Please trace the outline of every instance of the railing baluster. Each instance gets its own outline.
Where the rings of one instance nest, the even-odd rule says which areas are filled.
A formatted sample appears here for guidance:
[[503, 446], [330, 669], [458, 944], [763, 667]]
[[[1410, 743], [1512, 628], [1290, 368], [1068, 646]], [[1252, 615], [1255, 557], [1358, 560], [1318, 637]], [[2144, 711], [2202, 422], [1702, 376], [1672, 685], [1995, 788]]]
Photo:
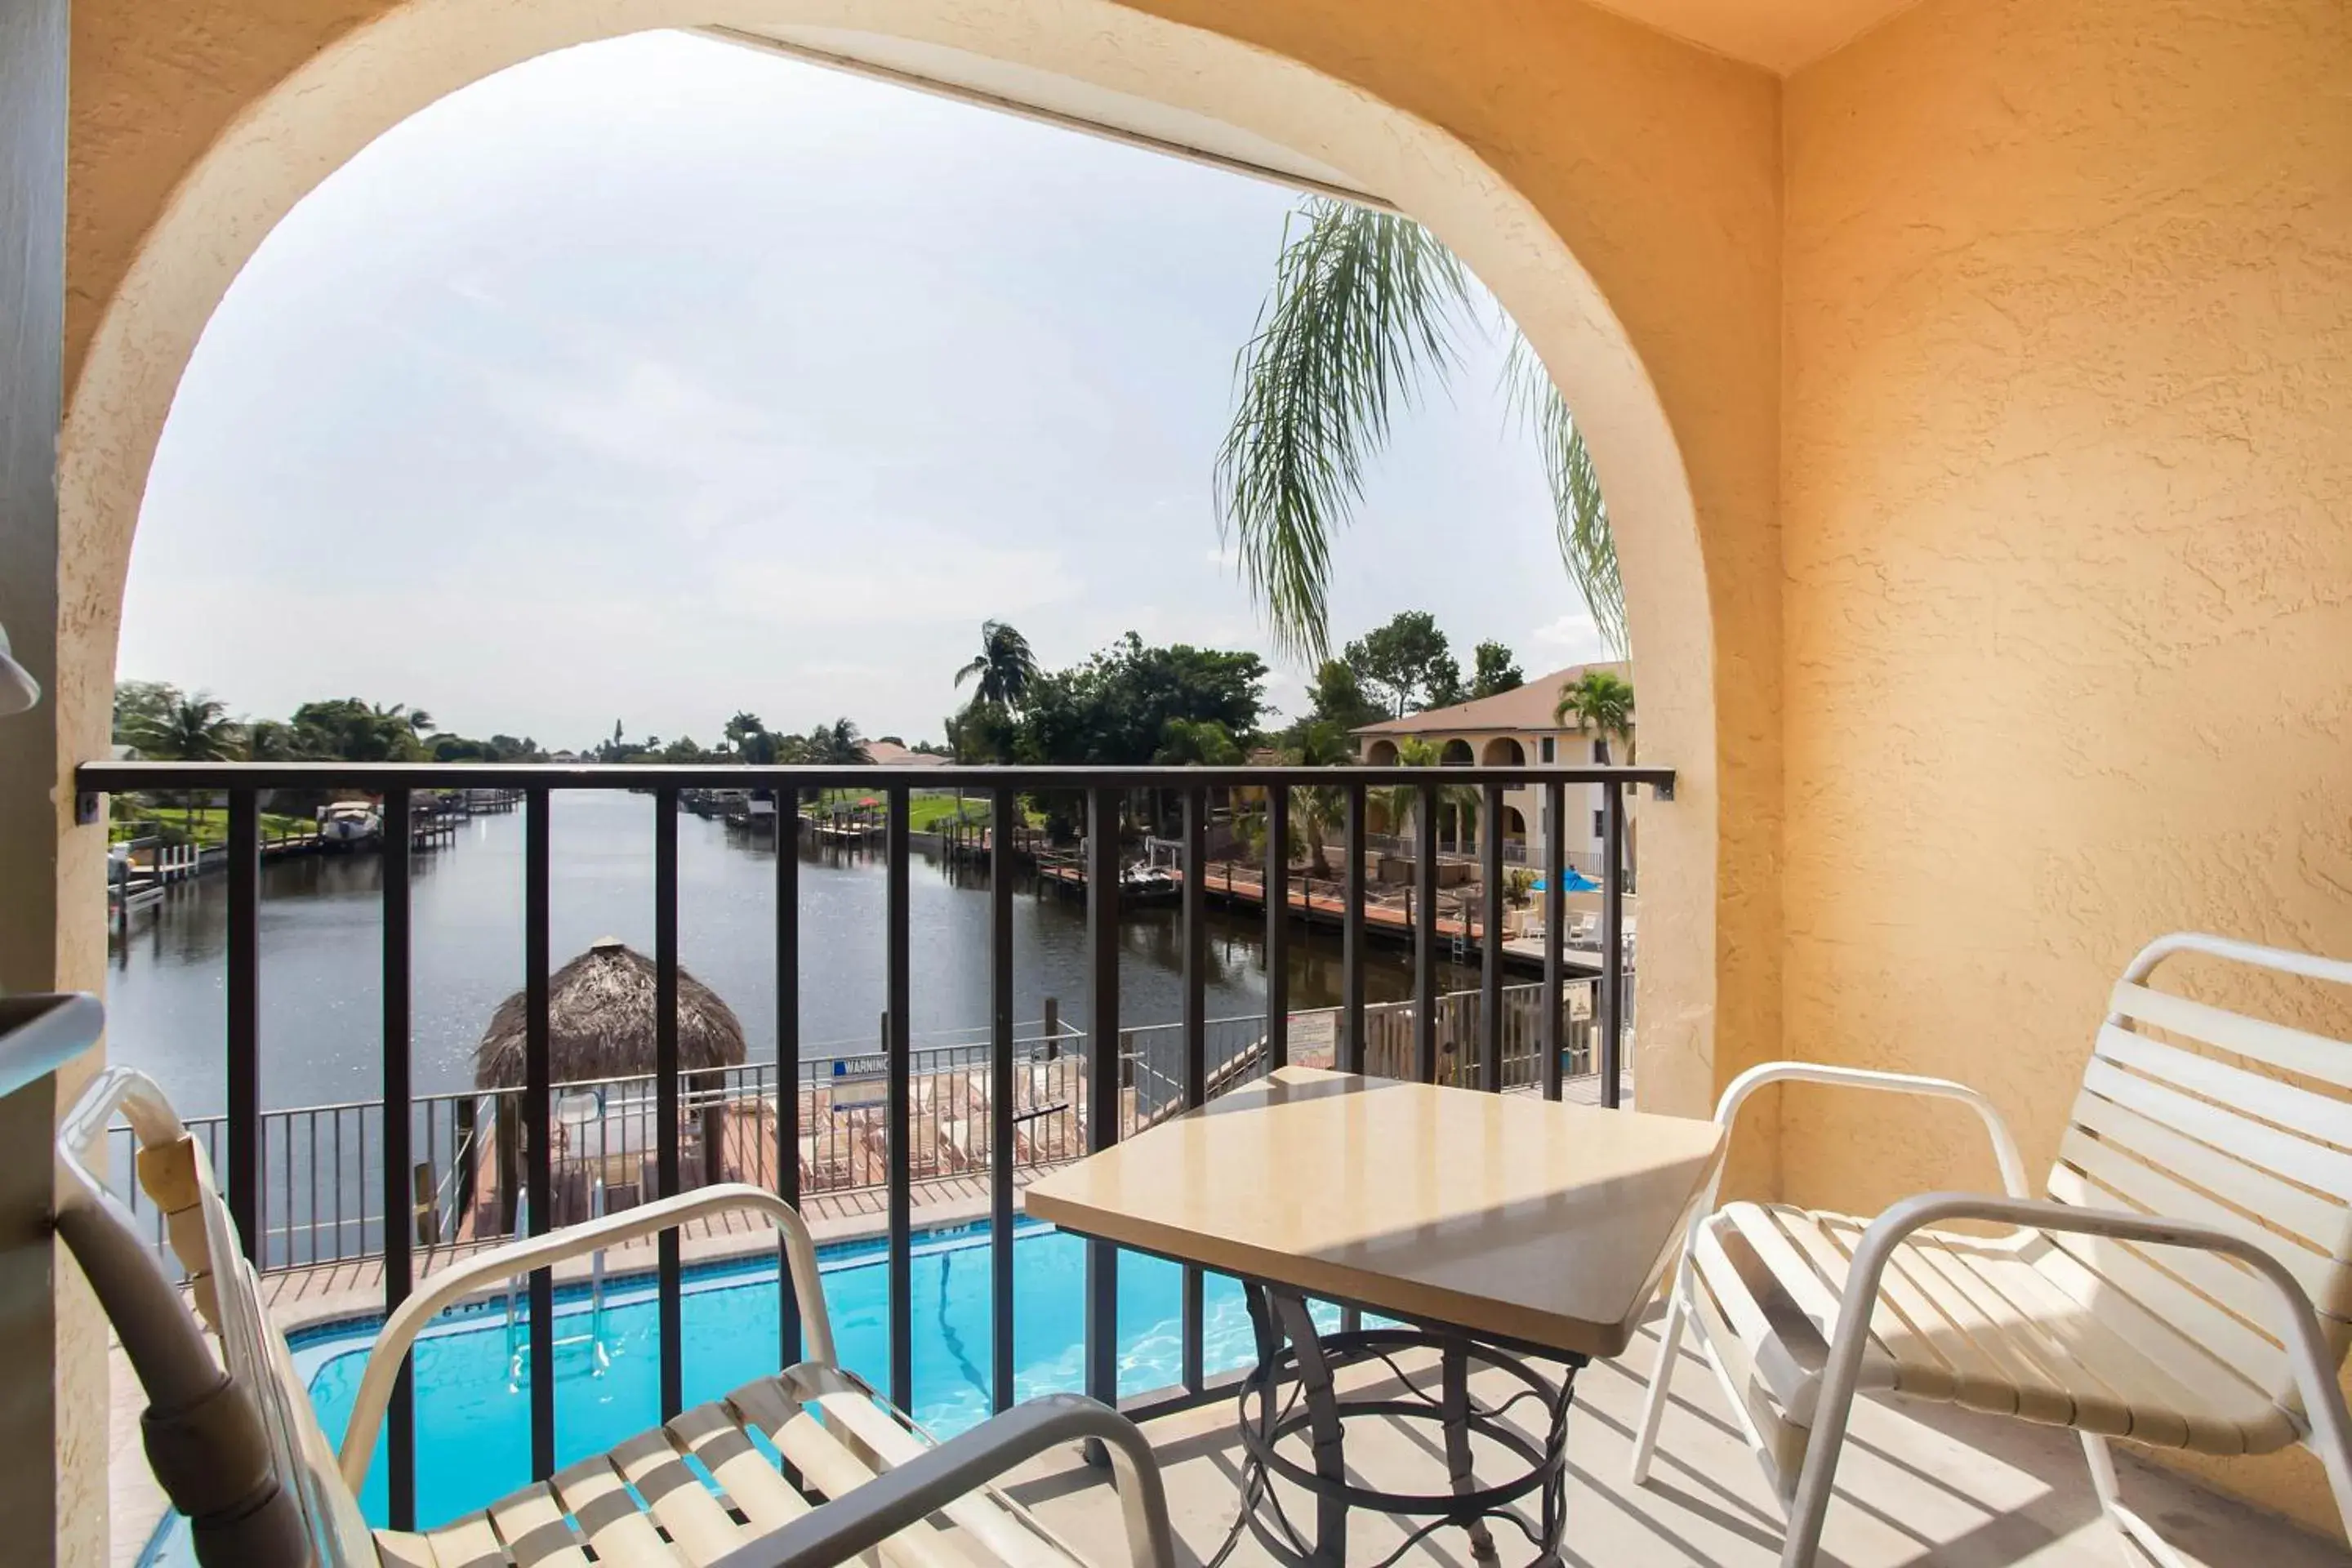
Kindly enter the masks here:
[[[551, 827], [549, 791], [536, 786], [526, 793], [525, 839], [525, 923], [526, 1077], [520, 1125], [527, 1145], [524, 1165], [529, 1235], [541, 1235], [549, 1228], [551, 1202], [550, 1013], [550, 868]], [[534, 1269], [530, 1278], [529, 1344], [533, 1479], [545, 1479], [553, 1473], [555, 1463], [552, 1276], [549, 1268]]]
[[1482, 828], [1482, 888], [1481, 934], [1483, 953], [1480, 1015], [1481, 1071], [1484, 1089], [1498, 1093], [1504, 1087], [1502, 996], [1504, 889], [1503, 885], [1503, 787], [1492, 783], [1485, 786], [1481, 803]]
[[1266, 838], [1264, 872], [1266, 961], [1266, 1067], [1269, 1071], [1288, 1065], [1288, 841], [1291, 795], [1287, 786], [1276, 784], [1267, 788]]
[[913, 1410], [911, 1206], [911, 1077], [908, 789], [900, 783], [887, 788], [887, 1201], [889, 1300], [889, 1378], [891, 1400], [902, 1410]]
[[1436, 976], [1437, 910], [1437, 787], [1433, 782], [1420, 784], [1416, 822], [1415, 893], [1416, 897], [1414, 1016], [1414, 1074], [1420, 1082], [1434, 1083], [1437, 1076], [1437, 980]]
[[[776, 1191], [794, 1208], [801, 1206], [800, 1120], [799, 795], [797, 789], [780, 785], [774, 791], [776, 811], [774, 881], [777, 1060], [776, 1083]], [[782, 1238], [778, 1240], [780, 1365], [789, 1367], [802, 1360], [802, 1319]]]
[[[1119, 900], [1118, 790], [1096, 786], [1087, 795], [1086, 904], [1089, 985], [1086, 1109], [1087, 1149], [1092, 1153], [1113, 1146], [1118, 1131], [1118, 924]], [[1118, 1254], [1114, 1245], [1099, 1239], [1087, 1240], [1085, 1268], [1084, 1345], [1085, 1393], [1104, 1403], [1116, 1405], [1118, 1358], [1117, 1329]]]
[[[409, 1184], [411, 1076], [411, 892], [412, 795], [406, 788], [392, 788], [383, 793], [379, 860], [382, 883], [382, 1112], [384, 1127], [382, 1177], [384, 1190], [383, 1300], [387, 1316], [407, 1298], [412, 1287], [412, 1227], [394, 1217], [409, 1211], [402, 1200]], [[392, 1529], [411, 1531], [415, 1524], [415, 1478], [413, 1361], [404, 1359], [387, 1410], [388, 1507]]]
[[1542, 1093], [1548, 1100], [1558, 1101], [1562, 1096], [1563, 1037], [1560, 1016], [1563, 1005], [1563, 961], [1565, 907], [1566, 787], [1561, 782], [1546, 783], [1544, 885], [1544, 964], [1538, 1042], [1543, 1059]]
[[1345, 810], [1346, 865], [1342, 929], [1342, 1009], [1334, 1065], [1339, 1070], [1360, 1073], [1365, 1070], [1364, 1021], [1365, 864], [1367, 854], [1367, 791], [1362, 784], [1347, 785]]
[[[1199, 1109], [1205, 1101], [1206, 1063], [1206, 833], [1208, 808], [1206, 791], [1196, 787], [1184, 792], [1181, 812], [1183, 868], [1181, 923], [1181, 1096], [1187, 1110]], [[1181, 1276], [1181, 1382], [1187, 1389], [1198, 1394], [1203, 1386], [1203, 1279], [1199, 1267], [1186, 1266]]]
[[[674, 786], [655, 789], [656, 1112], [657, 1119], [657, 1184], [663, 1197], [683, 1192], [680, 1153], [680, 1103], [682, 1079], [677, 1027], [677, 799]], [[681, 1237], [676, 1227], [660, 1232], [657, 1246], [657, 1284], [660, 1351], [660, 1414], [666, 1422], [683, 1409]], [[705, 1149], [703, 1158], [707, 1173], [717, 1152]]]
[[1613, 782], [1603, 784], [1603, 883], [1601, 940], [1602, 953], [1598, 1011], [1601, 1035], [1597, 1065], [1601, 1073], [1600, 1098], [1602, 1107], [1615, 1109], [1621, 1104], [1620, 1064], [1623, 1013], [1622, 863], [1622, 859], [1624, 800], [1622, 787]]
[[1001, 788], [992, 794], [990, 855], [990, 960], [992, 1030], [990, 1060], [991, 1184], [992, 1406], [998, 1412], [1011, 1408], [1014, 1394], [1014, 1320], [1013, 1147], [1015, 1129], [1013, 942], [1013, 847], [1018, 795]]
[[228, 914], [226, 936], [226, 1080], [228, 1206], [248, 1259], [260, 1266], [266, 1253], [262, 1226], [262, 1160], [258, 1059], [258, 941], [259, 849], [257, 791], [248, 786], [229, 791], [227, 835]]

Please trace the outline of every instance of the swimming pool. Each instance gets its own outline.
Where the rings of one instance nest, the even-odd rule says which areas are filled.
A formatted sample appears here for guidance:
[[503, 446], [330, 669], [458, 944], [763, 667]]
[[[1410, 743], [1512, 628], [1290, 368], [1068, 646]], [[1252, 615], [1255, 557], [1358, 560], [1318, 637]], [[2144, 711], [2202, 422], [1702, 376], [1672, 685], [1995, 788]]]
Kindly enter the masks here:
[[[504, 1305], [495, 1302], [452, 1310], [415, 1345], [416, 1519], [430, 1524], [497, 1500], [530, 1480], [529, 1386], [512, 1382]], [[941, 1437], [967, 1428], [988, 1415], [992, 1315], [987, 1226], [918, 1233], [913, 1258], [914, 1415]], [[647, 1276], [608, 1287], [601, 1336], [607, 1360], [602, 1369], [585, 1341], [558, 1348], [555, 1388], [557, 1465], [596, 1454], [659, 1421], [656, 1298]], [[773, 1257], [689, 1269], [684, 1282], [682, 1366], [687, 1404], [707, 1400], [776, 1369], [777, 1274]], [[1082, 1387], [1084, 1239], [1026, 1221], [1015, 1233], [1013, 1354], [1017, 1397]], [[1160, 1259], [1123, 1253], [1118, 1265], [1118, 1366], [1121, 1394], [1148, 1392], [1181, 1379], [1181, 1268]], [[881, 1388], [888, 1380], [887, 1247], [879, 1239], [819, 1249], [825, 1295], [841, 1362]], [[296, 1371], [306, 1377], [322, 1428], [334, 1440], [344, 1431], [378, 1322], [362, 1320], [293, 1335]], [[1212, 1374], [1249, 1364], [1255, 1344], [1237, 1282], [1210, 1275], [1203, 1289], [1203, 1367]], [[587, 1335], [593, 1310], [583, 1286], [558, 1292], [558, 1341]], [[372, 1523], [386, 1521], [386, 1467], [381, 1441], [362, 1503]], [[157, 1566], [184, 1561], [184, 1531], [164, 1529], [149, 1552]]]

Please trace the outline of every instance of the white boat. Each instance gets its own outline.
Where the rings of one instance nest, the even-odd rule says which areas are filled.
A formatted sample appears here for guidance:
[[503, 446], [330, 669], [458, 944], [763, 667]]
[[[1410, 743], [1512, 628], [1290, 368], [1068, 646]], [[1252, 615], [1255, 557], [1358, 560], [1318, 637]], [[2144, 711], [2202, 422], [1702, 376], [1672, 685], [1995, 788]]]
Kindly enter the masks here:
[[382, 834], [382, 815], [380, 806], [369, 800], [335, 801], [319, 811], [319, 837], [326, 847], [348, 848], [378, 842]]
[[1120, 874], [1121, 897], [1127, 900], [1146, 902], [1173, 900], [1181, 895], [1181, 881], [1168, 868], [1155, 865], [1138, 864], [1129, 866]]

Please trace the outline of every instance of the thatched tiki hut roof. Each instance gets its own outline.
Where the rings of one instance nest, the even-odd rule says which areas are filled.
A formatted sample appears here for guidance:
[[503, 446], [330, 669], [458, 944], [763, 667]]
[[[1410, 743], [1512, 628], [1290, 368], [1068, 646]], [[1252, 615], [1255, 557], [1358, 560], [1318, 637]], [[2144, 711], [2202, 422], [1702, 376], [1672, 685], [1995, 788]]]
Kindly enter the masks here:
[[[551, 976], [549, 994], [550, 1075], [551, 1083], [651, 1075], [656, 1069], [656, 965], [615, 938], [603, 938]], [[744, 1035], [738, 1017], [717, 994], [681, 968], [677, 977], [677, 1033], [680, 1067], [688, 1071], [740, 1065], [747, 1058]], [[526, 1082], [527, 993], [518, 991], [498, 1008], [476, 1051], [476, 1079], [478, 1089], [520, 1088]]]

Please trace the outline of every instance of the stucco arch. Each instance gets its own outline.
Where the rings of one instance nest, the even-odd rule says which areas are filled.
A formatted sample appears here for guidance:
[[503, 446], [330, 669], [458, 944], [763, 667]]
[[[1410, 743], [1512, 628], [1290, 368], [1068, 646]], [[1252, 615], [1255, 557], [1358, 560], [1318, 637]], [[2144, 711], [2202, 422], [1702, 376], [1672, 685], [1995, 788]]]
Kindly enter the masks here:
[[1399, 749], [1396, 742], [1388, 739], [1375, 739], [1365, 750], [1364, 760], [1370, 765], [1387, 766], [1395, 765], [1399, 759]]
[[[1553, 18], [1564, 69], [1591, 84], [1590, 116], [1559, 123], [1537, 153], [1465, 123], [1459, 136], [1435, 123], [1493, 112], [1424, 62], [1408, 34], [1434, 26], [1475, 33], [1476, 19], [1385, 0], [1343, 11], [1212, 0], [340, 0], [289, 24], [281, 8], [252, 7], [250, 48], [217, 14], [197, 37], [172, 6], [96, 6], [110, 58], [132, 63], [195, 58], [211, 69], [157, 77], [160, 99], [130, 116], [77, 103], [67, 369], [71, 392], [60, 447], [59, 755], [101, 755], [128, 553], [151, 459], [178, 382], [205, 323], [243, 262], [292, 205], [379, 132], [478, 78], [555, 48], [656, 26], [793, 23], [919, 40], [1012, 61], [1213, 116], [1341, 169], [1432, 226], [1510, 309], [1576, 408], [1612, 502], [1652, 754], [1680, 768], [1679, 805], [1647, 827], [1641, 1073], [1646, 1104], [1704, 1110], [1719, 1079], [1773, 1043], [1775, 933], [1719, 930], [1726, 875], [1768, 863], [1779, 810], [1777, 770], [1759, 770], [1755, 737], [1727, 745], [1717, 714], [1777, 707], [1777, 612], [1755, 610], [1755, 563], [1769, 540], [1774, 410], [1769, 363], [1774, 292], [1739, 237], [1773, 217], [1768, 167], [1718, 174], [1696, 203], [1658, 204], [1659, 179], [1731, 166], [1709, 141], [1745, 147], [1773, 104], [1766, 78], [1698, 57], [1571, 0]], [[71, 791], [61, 790], [60, 978], [95, 981], [103, 952], [99, 833], [66, 825]], [[1719, 990], [1737, 970], [1744, 1044], [1721, 1060], [1714, 1044]], [[1633, 121], [1682, 101], [1705, 109], [1675, 136], [1636, 135]], [[1654, 228], [1662, 221], [1711, 235], [1730, 278]], [[1698, 493], [1717, 514], [1724, 568], [1711, 574]], [[1579, 255], [1598, 259], [1634, 308], [1622, 318]], [[1498, 166], [1516, 159], [1544, 196], [1541, 212]], [[1769, 888], [1749, 888], [1736, 902], [1752, 922], [1769, 911]], [[1744, 767], [1743, 801], [1718, 788], [1726, 765]], [[1686, 449], [1662, 387], [1692, 433]]]
[[1465, 738], [1454, 737], [1443, 742], [1438, 760], [1443, 766], [1470, 766], [1475, 759], [1471, 744]]
[[1512, 737], [1493, 737], [1485, 742], [1480, 752], [1480, 763], [1486, 766], [1522, 766], [1527, 760], [1524, 750], [1519, 742]]

